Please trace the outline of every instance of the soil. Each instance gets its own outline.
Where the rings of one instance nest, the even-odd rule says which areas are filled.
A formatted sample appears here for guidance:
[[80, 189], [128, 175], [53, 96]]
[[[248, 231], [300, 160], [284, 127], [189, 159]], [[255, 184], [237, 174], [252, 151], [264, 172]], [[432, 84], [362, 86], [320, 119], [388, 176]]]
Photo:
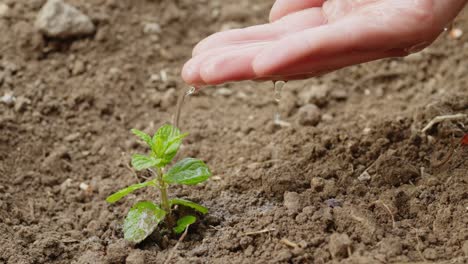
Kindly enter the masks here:
[[[468, 119], [445, 121], [422, 133], [421, 129], [436, 116], [461, 113], [468, 114], [468, 33], [456, 40], [445, 33], [436, 43], [424, 51], [405, 58], [390, 59], [347, 68], [318, 78], [287, 83], [278, 107], [271, 83], [246, 82], [206, 88], [187, 99], [181, 119], [181, 129], [190, 133], [178, 157], [200, 157], [212, 168], [213, 176], [207, 183], [193, 187], [174, 187], [169, 195], [194, 200], [210, 208], [210, 213], [200, 219], [174, 253], [171, 263], [466, 263], [468, 256], [468, 147], [458, 147], [446, 164], [439, 165], [468, 130]], [[88, 15], [98, 27], [94, 36], [70, 40], [43, 39], [33, 28], [34, 20], [44, 0], [7, 0], [8, 14], [0, 17], [0, 97], [12, 91], [17, 101], [10, 104], [0, 103], [0, 263], [164, 263], [177, 241], [177, 237], [162, 238], [155, 235], [136, 247], [123, 241], [122, 223], [128, 209], [136, 200], [157, 198], [153, 190], [142, 190], [114, 205], [107, 204], [104, 199], [114, 191], [138, 181], [128, 168], [129, 155], [146, 150], [128, 130], [135, 127], [152, 133], [162, 124], [170, 121], [175, 109], [176, 95], [188, 88], [179, 77], [181, 66], [190, 56], [193, 45], [202, 38], [217, 30], [266, 22], [268, 11], [273, 1], [109, 0], [67, 0]], [[466, 11], [454, 22], [454, 27], [468, 32], [468, 15]], [[146, 23], [159, 23], [162, 32], [143, 32]], [[314, 123], [303, 119], [307, 111], [314, 111]], [[275, 124], [274, 115], [278, 108], [283, 122]]]

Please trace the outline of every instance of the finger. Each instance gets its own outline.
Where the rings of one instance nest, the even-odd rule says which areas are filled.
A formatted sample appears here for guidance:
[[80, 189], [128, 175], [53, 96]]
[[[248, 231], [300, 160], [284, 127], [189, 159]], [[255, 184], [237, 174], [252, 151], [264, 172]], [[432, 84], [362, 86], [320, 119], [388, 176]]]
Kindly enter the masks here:
[[326, 0], [277, 0], [274, 4], [270, 12], [269, 20], [272, 22], [276, 21], [289, 14], [306, 9], [314, 7], [320, 7]]
[[254, 58], [253, 67], [258, 76], [268, 76], [287, 66], [299, 61], [304, 58], [314, 58], [329, 55], [360, 51], [385, 50], [404, 47], [427, 40], [427, 28], [424, 24], [429, 18], [419, 14], [417, 10], [410, 9], [411, 5], [404, 1], [395, 1], [390, 4], [382, 5], [375, 4], [362, 9], [352, 15], [333, 23], [294, 33], [285, 38], [275, 42]]
[[214, 58], [219, 58], [229, 53], [234, 52], [240, 56], [243, 56], [243, 52], [254, 47], [259, 46], [266, 46], [269, 42], [257, 42], [255, 43], [237, 44], [229, 45], [218, 48], [213, 49], [202, 53], [194, 57], [187, 62], [185, 64], [182, 70], [182, 77], [184, 81], [190, 84], [197, 85], [204, 85], [206, 84], [201, 75], [201, 68], [203, 64], [210, 60]]
[[466, 4], [468, 1], [464, 0], [448, 0], [444, 1], [434, 1], [434, 10], [436, 14], [436, 16], [441, 21], [437, 21], [437, 24], [446, 26], [450, 23], [452, 22], [452, 21], [463, 8]]
[[359, 64], [384, 58], [395, 57], [400, 57], [408, 54], [404, 50], [398, 49], [385, 51], [365, 51], [350, 53], [344, 53], [325, 56], [318, 58], [308, 58], [294, 65], [285, 68], [279, 71], [275, 74], [274, 78], [278, 79], [278, 77], [283, 78], [286, 80], [291, 80], [301, 76], [317, 76], [349, 66]]
[[222, 32], [216, 33], [206, 38], [196, 45], [193, 51], [194, 56], [211, 49], [227, 45], [247, 43], [259, 42], [276, 40], [285, 35], [304, 30], [304, 29], [322, 25], [325, 21], [320, 8], [311, 8], [294, 14], [274, 23], [260, 25], [239, 29], [235, 29]]
[[408, 54], [402, 50], [391, 50], [389, 51], [358, 52], [351, 54], [339, 54], [339, 55], [320, 58], [321, 63], [307, 62], [300, 63], [300, 64], [293, 68], [278, 72], [274, 75], [270, 76], [257, 77], [256, 81], [281, 80], [286, 81], [311, 78], [323, 75], [345, 67], [375, 60], [385, 58], [406, 56]]
[[257, 45], [241, 49], [237, 49], [221, 54], [206, 61], [200, 66], [200, 76], [204, 83], [214, 85], [227, 82], [254, 79], [257, 77], [252, 67], [252, 62], [256, 54], [258, 54], [266, 45]]

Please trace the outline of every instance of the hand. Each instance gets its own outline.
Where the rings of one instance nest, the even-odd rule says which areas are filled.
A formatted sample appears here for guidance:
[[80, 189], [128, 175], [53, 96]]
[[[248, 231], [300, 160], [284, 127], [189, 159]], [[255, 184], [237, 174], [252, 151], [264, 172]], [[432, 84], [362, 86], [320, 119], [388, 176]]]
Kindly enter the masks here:
[[270, 14], [270, 23], [262, 25], [216, 33], [201, 41], [193, 50], [193, 57], [184, 66], [182, 73], [183, 79], [188, 83], [195, 85], [218, 84], [231, 81], [252, 80], [288, 80], [312, 77], [347, 66], [387, 57], [403, 56], [421, 50], [433, 42], [464, 6], [467, 0], [299, 0], [276, 0]]

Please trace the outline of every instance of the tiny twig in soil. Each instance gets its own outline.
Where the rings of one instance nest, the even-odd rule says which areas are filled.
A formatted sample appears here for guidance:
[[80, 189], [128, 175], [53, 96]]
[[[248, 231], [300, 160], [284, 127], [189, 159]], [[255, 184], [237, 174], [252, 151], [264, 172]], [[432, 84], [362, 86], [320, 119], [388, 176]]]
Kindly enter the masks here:
[[453, 155], [453, 154], [455, 150], [456, 149], [452, 147], [449, 152], [448, 155], [439, 162], [434, 163], [432, 166], [434, 168], [439, 168], [441, 167], [449, 161]]
[[259, 234], [271, 232], [277, 230], [273, 228], [269, 229], [265, 229], [258, 231], [253, 231], [244, 233], [244, 236], [256, 235]]
[[448, 115], [438, 116], [432, 119], [422, 130], [423, 134], [424, 133], [430, 129], [435, 125], [444, 121], [449, 120], [457, 120], [464, 119], [468, 117], [468, 115], [459, 113], [460, 114]]
[[279, 241], [284, 244], [286, 244], [284, 245], [297, 249], [295, 248], [299, 248], [299, 245], [285, 238], [283, 238]]
[[188, 232], [189, 227], [187, 227], [179, 239], [176, 244], [171, 250], [168, 257], [164, 263], [164, 264], [168, 264], [173, 257], [179, 245], [184, 239], [186, 236]]

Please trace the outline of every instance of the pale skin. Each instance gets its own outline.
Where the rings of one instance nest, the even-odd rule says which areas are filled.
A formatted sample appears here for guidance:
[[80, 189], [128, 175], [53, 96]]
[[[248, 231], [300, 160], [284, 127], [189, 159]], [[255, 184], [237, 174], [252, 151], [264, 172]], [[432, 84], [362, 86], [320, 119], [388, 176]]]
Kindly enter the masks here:
[[183, 66], [182, 77], [188, 83], [196, 86], [213, 85], [234, 81], [251, 80], [288, 80], [309, 78], [352, 65], [384, 58], [405, 56], [429, 46], [455, 18], [465, 5], [468, 0], [296, 0], [277, 0], [270, 11], [270, 23], [239, 29], [230, 30], [213, 34], [197, 44], [193, 51], [193, 57]]

